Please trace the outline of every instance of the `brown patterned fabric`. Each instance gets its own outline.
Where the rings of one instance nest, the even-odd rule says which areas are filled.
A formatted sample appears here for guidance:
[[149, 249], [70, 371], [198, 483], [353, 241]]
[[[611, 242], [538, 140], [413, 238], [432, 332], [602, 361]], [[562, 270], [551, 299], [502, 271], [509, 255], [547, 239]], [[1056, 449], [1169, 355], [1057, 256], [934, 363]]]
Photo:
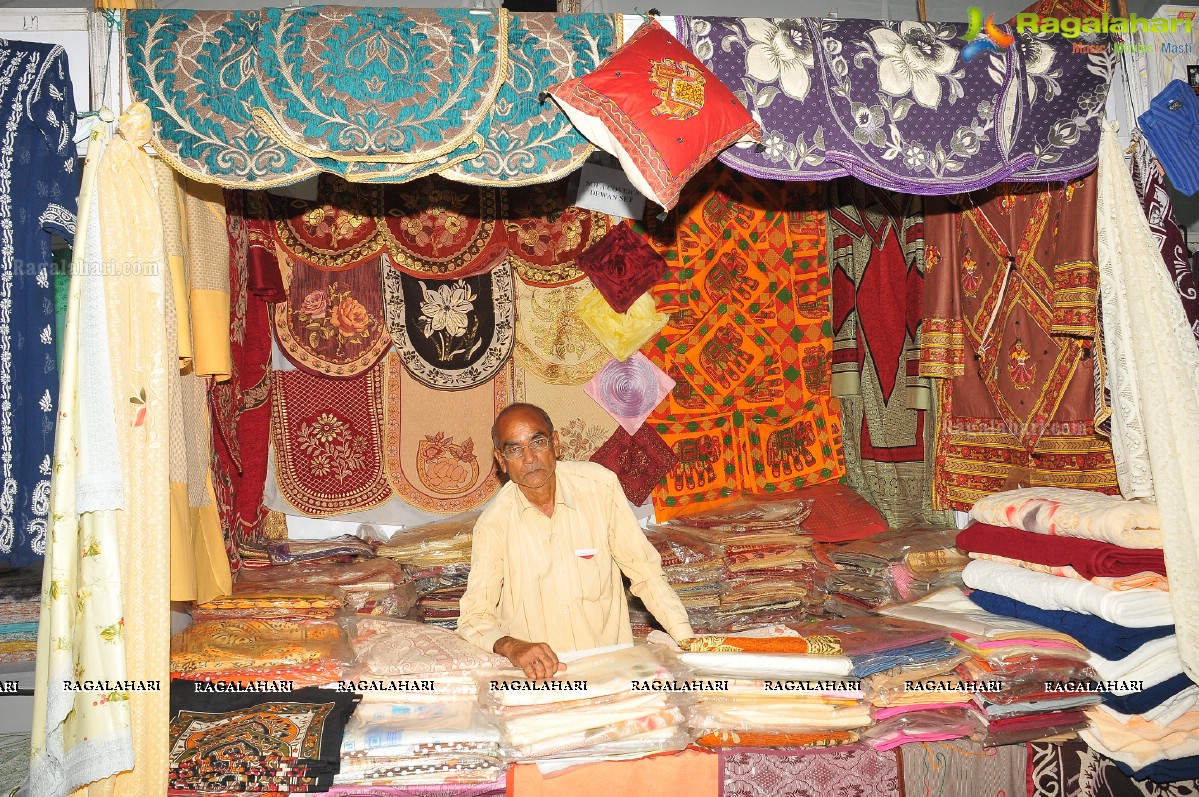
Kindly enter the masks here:
[[491, 269], [506, 254], [507, 244], [504, 223], [507, 213], [504, 193], [493, 188], [465, 186], [436, 177], [400, 186], [389, 186], [384, 191], [385, 214], [381, 219], [380, 229], [393, 267], [412, 276], [441, 279], [479, 274]]
[[279, 372], [274, 375], [271, 431], [276, 477], [282, 496], [302, 514], [321, 517], [374, 507], [391, 498], [391, 489], [384, 471], [384, 437], [383, 433], [385, 365], [381, 363], [352, 379], [333, 379], [299, 371]]
[[490, 430], [496, 414], [511, 402], [512, 366], [504, 365], [492, 380], [474, 388], [452, 391], [439, 391], [420, 384], [401, 365], [397, 354], [389, 354], [381, 364], [386, 380], [384, 419], [386, 436], [381, 451], [385, 452], [386, 475], [396, 496], [422, 511], [453, 515], [476, 508], [492, 496], [499, 486], [493, 463]]
[[624, 428], [618, 428], [609, 439], [591, 455], [590, 460], [605, 466], [616, 474], [628, 500], [639, 507], [648, 499], [652, 490], [677, 462], [677, 457], [657, 432], [643, 423], [632, 437]]
[[1097, 284], [1095, 214], [1096, 181], [1094, 175], [1062, 186], [1007, 183], [957, 198], [958, 206], [943, 198], [926, 199], [926, 267], [920, 374], [939, 379], [940, 416], [935, 455], [934, 506], [968, 510], [978, 498], [1018, 486], [1071, 487], [1116, 492], [1116, 477], [1111, 445], [1094, 432], [1095, 397], [1094, 370], [1089, 360], [1096, 328]]
[[585, 277], [576, 260], [603, 239], [609, 230], [611, 222], [608, 215], [573, 206], [573, 196], [567, 195], [567, 180], [507, 190], [508, 215], [505, 223], [510, 263], [522, 280], [535, 287], [550, 287], [579, 281]]

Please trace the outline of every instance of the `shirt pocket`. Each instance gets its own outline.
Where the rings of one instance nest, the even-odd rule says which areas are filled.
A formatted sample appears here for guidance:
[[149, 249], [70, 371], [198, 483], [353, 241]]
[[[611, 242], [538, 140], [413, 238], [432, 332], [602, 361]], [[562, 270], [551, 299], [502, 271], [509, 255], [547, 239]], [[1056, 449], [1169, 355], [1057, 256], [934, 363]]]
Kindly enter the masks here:
[[604, 600], [610, 594], [612, 587], [612, 559], [605, 550], [594, 548], [576, 548], [573, 553], [574, 565], [578, 576], [576, 581], [578, 593], [582, 599], [592, 601]]

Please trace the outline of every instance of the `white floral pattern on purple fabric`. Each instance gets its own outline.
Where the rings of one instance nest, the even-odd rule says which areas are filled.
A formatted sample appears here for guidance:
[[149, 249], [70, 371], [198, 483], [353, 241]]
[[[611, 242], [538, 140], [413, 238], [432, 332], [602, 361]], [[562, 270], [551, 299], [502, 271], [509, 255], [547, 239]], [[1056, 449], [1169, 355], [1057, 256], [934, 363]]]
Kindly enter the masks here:
[[[858, 20], [679, 17], [679, 39], [749, 107], [763, 129], [761, 146], [734, 146], [719, 157], [728, 166], [759, 178], [791, 180], [821, 180], [850, 175], [883, 189], [928, 195], [974, 191], [1004, 180], [1027, 181], [1064, 180], [1088, 174], [1097, 164], [1099, 124], [1111, 76], [1111, 54], [1073, 51], [1075, 40], [1055, 35], [1017, 34], [1013, 46], [966, 63], [961, 57], [963, 24]], [[1086, 44], [1100, 43], [1099, 37], [1089, 36]]]

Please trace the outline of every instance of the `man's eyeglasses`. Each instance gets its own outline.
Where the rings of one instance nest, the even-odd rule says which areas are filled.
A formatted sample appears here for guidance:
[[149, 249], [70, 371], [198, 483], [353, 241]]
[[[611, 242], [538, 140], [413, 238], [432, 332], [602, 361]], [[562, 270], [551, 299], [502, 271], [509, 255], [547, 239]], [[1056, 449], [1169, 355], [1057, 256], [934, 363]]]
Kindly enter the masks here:
[[503, 458], [510, 461], [519, 459], [523, 456], [526, 449], [535, 453], [545, 450], [550, 444], [550, 438], [542, 434], [538, 434], [531, 439], [527, 444], [522, 444], [514, 443], [506, 445], [501, 451]]

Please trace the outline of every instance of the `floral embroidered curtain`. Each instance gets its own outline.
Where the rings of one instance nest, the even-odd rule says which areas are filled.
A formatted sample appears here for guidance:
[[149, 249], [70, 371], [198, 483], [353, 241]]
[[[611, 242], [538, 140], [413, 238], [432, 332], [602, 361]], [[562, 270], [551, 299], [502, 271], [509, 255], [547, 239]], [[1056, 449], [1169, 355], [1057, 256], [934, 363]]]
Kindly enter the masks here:
[[786, 180], [820, 180], [849, 175], [887, 190], [930, 195], [973, 191], [1001, 181], [1059, 181], [1085, 175], [1097, 164], [1099, 124], [1111, 76], [1112, 54], [1105, 50], [1108, 41], [1091, 36], [1083, 53], [1074, 51], [1076, 39], [1019, 32], [1007, 48], [995, 43], [977, 54], [965, 50], [965, 24], [826, 19], [779, 19], [708, 17], [679, 17], [679, 38], [751, 108], [763, 126], [763, 147], [732, 147], [720, 156], [725, 165], [757, 177]]

